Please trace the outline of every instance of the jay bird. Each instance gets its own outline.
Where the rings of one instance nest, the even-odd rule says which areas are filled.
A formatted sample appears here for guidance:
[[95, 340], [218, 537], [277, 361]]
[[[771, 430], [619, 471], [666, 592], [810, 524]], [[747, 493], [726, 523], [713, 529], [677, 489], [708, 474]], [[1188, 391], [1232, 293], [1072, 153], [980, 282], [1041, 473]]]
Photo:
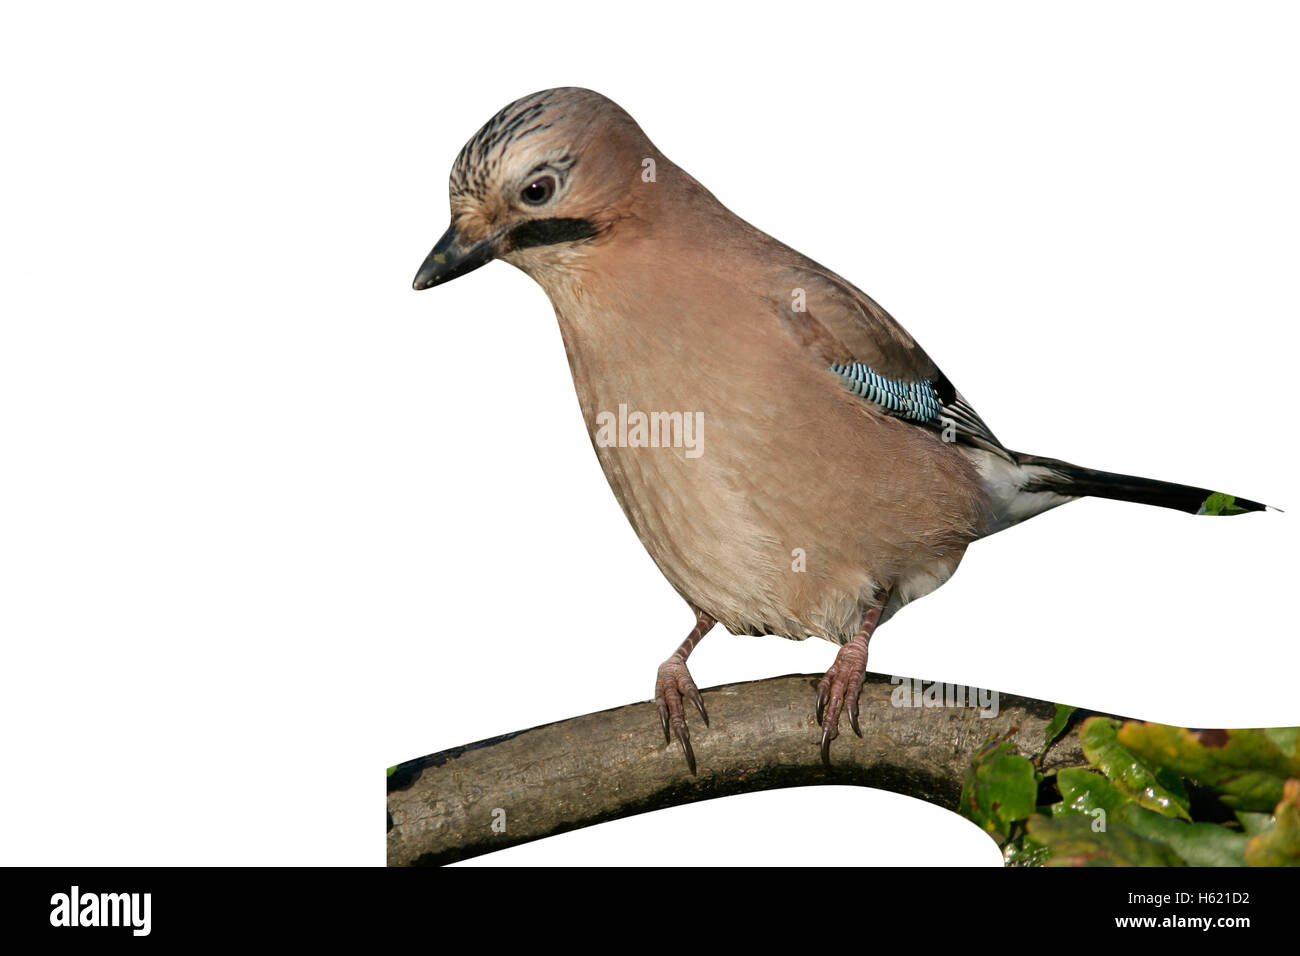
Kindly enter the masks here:
[[693, 774], [696, 766], [684, 712], [684, 700], [709, 719], [685, 661], [715, 623], [735, 634], [773, 634], [800, 641], [812, 635], [839, 644], [838, 656], [819, 684], [816, 711], [825, 763], [843, 712], [859, 737], [858, 706], [871, 634], [900, 607], [938, 588], [953, 574], [969, 543], [1081, 496], [1112, 498], [1203, 514], [1236, 514], [1265, 509], [1259, 503], [1194, 487], [1088, 469], [1007, 449], [911, 336], [879, 304], [848, 281], [741, 220], [651, 143], [630, 115], [603, 95], [580, 88], [558, 88], [525, 96], [501, 109], [463, 146], [450, 173], [451, 225], [418, 269], [413, 288], [430, 289], [499, 258], [521, 269], [544, 289], [554, 307], [578, 398], [600, 465], [627, 518], [659, 569], [691, 608], [696, 622], [684, 642], [658, 669], [654, 695], [666, 744], [674, 734]]

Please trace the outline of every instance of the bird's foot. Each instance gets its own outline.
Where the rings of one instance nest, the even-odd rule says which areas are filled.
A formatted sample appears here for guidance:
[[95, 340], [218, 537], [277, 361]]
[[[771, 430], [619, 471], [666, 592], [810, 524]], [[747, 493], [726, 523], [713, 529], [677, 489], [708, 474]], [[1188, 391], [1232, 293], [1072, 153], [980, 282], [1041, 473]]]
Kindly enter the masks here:
[[815, 717], [822, 728], [821, 757], [824, 764], [830, 767], [830, 744], [838, 735], [841, 712], [847, 710], [851, 727], [858, 736], [862, 736], [859, 724], [859, 699], [865, 676], [867, 657], [867, 638], [860, 634], [841, 647], [835, 661], [819, 682]]
[[680, 744], [692, 775], [696, 774], [696, 763], [683, 710], [683, 698], [692, 702], [708, 727], [708, 717], [701, 695], [690, 674], [684, 660], [675, 655], [659, 666], [655, 685], [655, 700], [665, 738], [665, 743], [671, 743], [670, 731]]

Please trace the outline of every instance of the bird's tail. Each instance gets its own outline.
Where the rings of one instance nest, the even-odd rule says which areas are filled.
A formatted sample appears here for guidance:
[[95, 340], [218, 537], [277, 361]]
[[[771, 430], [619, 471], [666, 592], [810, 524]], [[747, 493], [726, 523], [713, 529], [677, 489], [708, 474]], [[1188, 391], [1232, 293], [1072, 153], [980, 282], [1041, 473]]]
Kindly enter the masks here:
[[1020, 490], [1025, 494], [1044, 493], [1072, 498], [1087, 496], [1126, 501], [1168, 508], [1198, 515], [1234, 515], [1266, 510], [1270, 507], [1255, 501], [1198, 487], [1089, 469], [1052, 459], [1012, 452], [1025, 478]]

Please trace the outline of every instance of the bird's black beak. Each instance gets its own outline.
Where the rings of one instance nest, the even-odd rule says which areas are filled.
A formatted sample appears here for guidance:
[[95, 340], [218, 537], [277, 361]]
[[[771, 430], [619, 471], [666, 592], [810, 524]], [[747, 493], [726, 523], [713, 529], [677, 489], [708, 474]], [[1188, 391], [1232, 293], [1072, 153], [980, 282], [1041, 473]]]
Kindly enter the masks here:
[[493, 259], [497, 253], [495, 236], [491, 236], [470, 247], [463, 246], [453, 224], [438, 241], [419, 269], [413, 283], [413, 288], [418, 291], [444, 283], [475, 270]]

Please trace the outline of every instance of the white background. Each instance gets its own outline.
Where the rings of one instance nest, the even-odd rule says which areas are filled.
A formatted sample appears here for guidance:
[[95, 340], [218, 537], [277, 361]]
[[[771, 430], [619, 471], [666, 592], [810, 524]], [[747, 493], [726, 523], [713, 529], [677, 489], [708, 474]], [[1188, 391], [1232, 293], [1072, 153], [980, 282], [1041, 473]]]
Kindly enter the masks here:
[[[1220, 522], [1111, 502], [1081, 501], [975, 546], [950, 584], [902, 613], [872, 642], [872, 670], [959, 682], [1189, 726], [1267, 726], [1300, 722], [1294, 592], [1296, 266], [1300, 258], [1297, 18], [1285, 5], [823, 5], [565, 4], [11, 5], [0, 33], [0, 306], [0, 625], [0, 862], [48, 864], [384, 863], [382, 768], [422, 753], [650, 696], [655, 668], [688, 631], [691, 616], [645, 554], [611, 496], [587, 442], [549, 302], [529, 279], [502, 263], [420, 295], [409, 281], [447, 221], [446, 176], [459, 146], [506, 101], [551, 85], [588, 85], [624, 105], [658, 146], [740, 215], [864, 287], [908, 327], [1010, 446], [1099, 467], [1211, 486], [1293, 510]], [[823, 788], [744, 797], [654, 814], [500, 853], [481, 862], [999, 863], [995, 846], [957, 816], [889, 793]], [[690, 660], [699, 686], [826, 668], [833, 646], [714, 633]]]

